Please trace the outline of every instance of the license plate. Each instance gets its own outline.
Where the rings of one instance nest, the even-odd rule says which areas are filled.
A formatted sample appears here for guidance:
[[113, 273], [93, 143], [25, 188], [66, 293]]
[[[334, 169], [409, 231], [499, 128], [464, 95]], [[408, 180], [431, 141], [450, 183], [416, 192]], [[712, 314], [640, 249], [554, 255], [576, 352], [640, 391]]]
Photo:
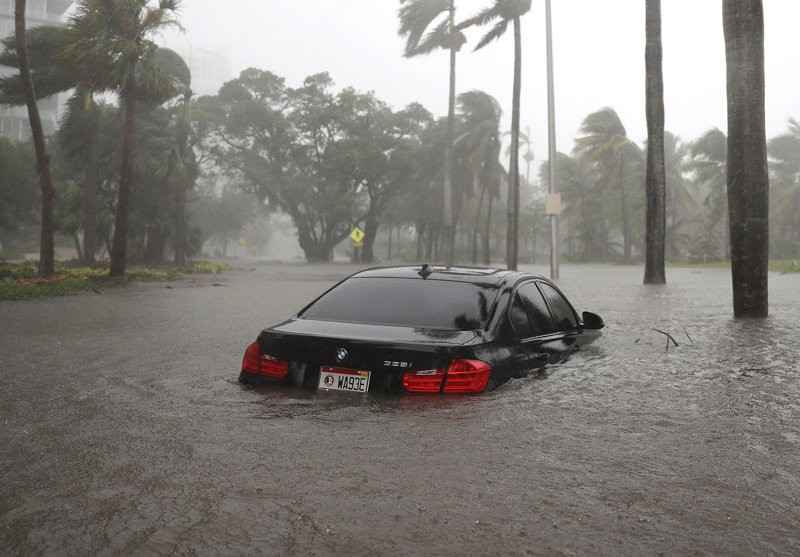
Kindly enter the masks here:
[[320, 391], [328, 391], [332, 390], [354, 392], [367, 392], [369, 384], [370, 372], [363, 370], [355, 370], [325, 366], [321, 366], [318, 388]]

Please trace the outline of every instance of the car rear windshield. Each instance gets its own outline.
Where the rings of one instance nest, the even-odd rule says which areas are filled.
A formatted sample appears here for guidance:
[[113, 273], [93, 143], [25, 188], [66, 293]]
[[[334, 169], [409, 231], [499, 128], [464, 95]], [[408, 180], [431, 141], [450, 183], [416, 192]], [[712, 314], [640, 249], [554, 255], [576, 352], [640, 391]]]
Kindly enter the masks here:
[[348, 279], [324, 295], [301, 313], [300, 318], [335, 321], [455, 330], [478, 330], [485, 326], [497, 292], [497, 286], [453, 281], [371, 277]]

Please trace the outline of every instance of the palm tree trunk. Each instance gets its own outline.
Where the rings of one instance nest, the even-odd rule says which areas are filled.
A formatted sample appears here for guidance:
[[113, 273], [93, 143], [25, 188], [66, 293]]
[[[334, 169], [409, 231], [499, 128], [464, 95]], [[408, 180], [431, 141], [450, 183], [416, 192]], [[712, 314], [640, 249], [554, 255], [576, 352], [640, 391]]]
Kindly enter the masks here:
[[95, 265], [95, 254], [97, 250], [97, 226], [96, 221], [98, 158], [97, 151], [96, 138], [92, 137], [89, 141], [87, 155], [85, 178], [85, 187], [83, 203], [83, 221], [84, 243], [83, 249], [84, 261], [87, 266], [92, 267]]
[[727, 178], [734, 316], [739, 317], [768, 317], [769, 210], [769, 185], [765, 125], [764, 28], [763, 23], [763, 6], [761, 0], [723, 0], [723, 27], [727, 62], [728, 166]]
[[491, 252], [490, 241], [491, 221], [492, 213], [493, 197], [490, 192], [489, 197], [486, 220], [485, 230], [483, 240], [483, 246], [484, 250], [483, 257], [483, 262], [486, 266], [491, 264], [491, 257], [490, 250]]
[[514, 69], [512, 103], [512, 122], [510, 171], [509, 212], [510, 218], [507, 228], [508, 232], [507, 243], [507, 266], [509, 270], [517, 270], [518, 264], [518, 239], [520, 186], [519, 173], [519, 142], [520, 120], [521, 70], [521, 25], [520, 16], [513, 18], [514, 34]]
[[[455, 112], [456, 64], [456, 47], [451, 47], [449, 51], [450, 56], [448, 112], [443, 191], [444, 231], [444, 243], [443, 247], [445, 264], [451, 266], [454, 258], [455, 228], [453, 209], [452, 179], [453, 165], [453, 147]], [[452, 31], [455, 26], [455, 4], [451, 2], [449, 10], [449, 27]]]
[[631, 263], [631, 240], [629, 218], [627, 207], [627, 203], [626, 194], [624, 186], [625, 173], [624, 172], [625, 165], [624, 160], [624, 154], [620, 154], [620, 197], [622, 224], [623, 246], [623, 263], [627, 264]]
[[473, 228], [472, 241], [472, 249], [471, 264], [478, 264], [478, 241], [481, 209], [482, 209], [485, 196], [487, 189], [487, 184], [485, 181], [481, 189], [481, 193], [478, 206], [476, 212], [475, 220]]
[[647, 205], [646, 207], [645, 284], [665, 284], [665, 206], [666, 184], [664, 154], [664, 108], [663, 91], [660, 0], [646, 0], [646, 46], [645, 50], [646, 70], [646, 115], [648, 132], [647, 147], [646, 192]]
[[26, 0], [15, 0], [15, 23], [16, 45], [20, 72], [35, 149], [37, 162], [37, 171], [39, 179], [41, 192], [41, 226], [40, 241], [39, 276], [47, 278], [54, 274], [54, 230], [53, 207], [55, 193], [53, 187], [49, 167], [49, 156], [47, 152], [44, 135], [35, 95], [34, 87], [30, 71], [27, 52], [25, 14]]
[[180, 179], [176, 182], [175, 199], [174, 263], [180, 266], [185, 265], [186, 257], [186, 220], [185, 216], [186, 202], [186, 189], [192, 186], [193, 172], [189, 167], [188, 154], [188, 132], [191, 116], [191, 91], [185, 91], [183, 101], [183, 108], [178, 135], [178, 146], [185, 172], [186, 180]]
[[121, 174], [117, 203], [113, 241], [110, 266], [110, 276], [124, 276], [126, 268], [127, 248], [127, 234], [129, 215], [129, 205], [132, 188], [133, 168], [133, 153], [135, 142], [135, 107], [136, 101], [135, 68], [131, 68], [128, 80], [122, 100], [125, 106], [125, 114], [123, 138]]

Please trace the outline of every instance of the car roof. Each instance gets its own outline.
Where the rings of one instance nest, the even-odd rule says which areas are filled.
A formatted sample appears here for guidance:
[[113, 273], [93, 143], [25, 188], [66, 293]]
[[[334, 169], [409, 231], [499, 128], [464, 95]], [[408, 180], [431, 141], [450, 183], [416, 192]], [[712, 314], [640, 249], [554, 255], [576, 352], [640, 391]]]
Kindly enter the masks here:
[[424, 266], [404, 266], [382, 267], [367, 269], [354, 274], [349, 278], [399, 278], [436, 281], [454, 281], [481, 284], [496, 285], [527, 276], [540, 279], [545, 277], [526, 273], [491, 268], [471, 267], [450, 267], [434, 265], [429, 265], [429, 273], [424, 279], [421, 273]]

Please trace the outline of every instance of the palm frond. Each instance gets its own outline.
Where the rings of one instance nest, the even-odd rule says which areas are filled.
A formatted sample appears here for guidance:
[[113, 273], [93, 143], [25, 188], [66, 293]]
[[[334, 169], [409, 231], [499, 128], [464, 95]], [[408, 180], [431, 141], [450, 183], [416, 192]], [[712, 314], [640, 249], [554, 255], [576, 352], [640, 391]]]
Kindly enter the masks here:
[[[398, 13], [400, 21], [398, 33], [406, 38], [404, 56], [409, 57], [432, 51], [430, 39], [423, 41], [423, 37], [430, 34], [429, 29], [434, 26], [437, 19], [446, 14], [445, 22], [449, 22], [449, 11], [451, 7], [451, 0], [409, 0], [404, 2]], [[421, 49], [421, 43], [425, 43], [428, 50]], [[440, 21], [438, 27], [442, 26]]]
[[506, 32], [510, 20], [500, 20], [487, 34], [483, 36], [473, 50], [474, 51], [479, 50], [500, 37]]

